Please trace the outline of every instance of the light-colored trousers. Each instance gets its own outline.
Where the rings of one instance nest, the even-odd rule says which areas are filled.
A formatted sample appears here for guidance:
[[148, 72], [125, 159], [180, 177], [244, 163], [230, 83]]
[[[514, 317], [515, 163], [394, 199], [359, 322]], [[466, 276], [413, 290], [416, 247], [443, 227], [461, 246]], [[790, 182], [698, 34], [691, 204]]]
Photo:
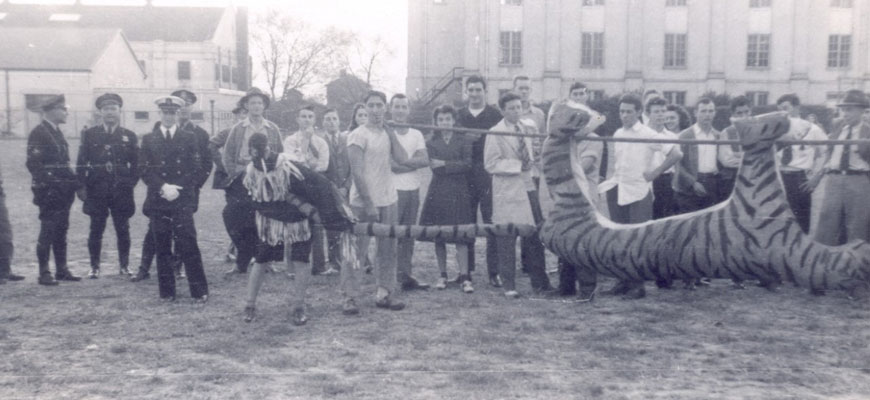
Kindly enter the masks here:
[[816, 190], [821, 192], [821, 202], [816, 221], [815, 240], [821, 243], [829, 245], [840, 245], [841, 231], [845, 228], [845, 241], [861, 240], [870, 241], [870, 209], [866, 200], [870, 197], [870, 176], [864, 175], [847, 175], [827, 174], [823, 178]]
[[[397, 242], [395, 238], [379, 237], [376, 240], [377, 250], [375, 264], [376, 285], [379, 289], [383, 289], [389, 294], [394, 293], [397, 283], [397, 263], [396, 252]], [[341, 293], [346, 298], [358, 298], [360, 294], [361, 277], [364, 272], [362, 267], [367, 256], [370, 239], [368, 235], [360, 235], [357, 239], [357, 249], [360, 268], [356, 269], [348, 267], [341, 269]], [[384, 207], [377, 207], [378, 217], [373, 219], [365, 217], [364, 208], [352, 207], [353, 212], [361, 222], [377, 222], [387, 224], [396, 224], [398, 220], [397, 207], [395, 203]]]

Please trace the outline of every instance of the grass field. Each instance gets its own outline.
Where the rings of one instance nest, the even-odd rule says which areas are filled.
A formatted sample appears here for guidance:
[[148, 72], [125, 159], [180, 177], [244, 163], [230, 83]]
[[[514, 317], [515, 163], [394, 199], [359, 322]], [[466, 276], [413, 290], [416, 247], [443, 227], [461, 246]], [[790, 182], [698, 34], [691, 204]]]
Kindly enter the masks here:
[[[211, 296], [207, 305], [196, 305], [187, 295], [186, 281], [179, 285], [179, 301], [172, 305], [159, 302], [155, 280], [134, 284], [117, 277], [114, 235], [110, 223], [104, 241], [104, 277], [50, 288], [36, 285], [35, 243], [39, 227], [24, 164], [24, 141], [0, 141], [0, 159], [15, 236], [15, 272], [28, 276], [24, 282], [0, 285], [0, 399], [118, 399], [122, 398], [185, 399], [310, 399], [314, 398], [367, 399], [870, 399], [870, 311], [866, 302], [850, 302], [841, 292], [814, 298], [798, 288], [785, 287], [775, 294], [753, 287], [739, 292], [722, 281], [699, 291], [661, 291], [648, 284], [648, 297], [634, 302], [599, 296], [592, 305], [528, 297], [510, 301], [485, 284], [479, 271], [476, 276], [476, 292], [469, 295], [457, 290], [418, 292], [401, 297], [409, 306], [402, 312], [375, 310], [373, 297], [364, 299], [360, 317], [342, 316], [337, 277], [315, 277], [309, 292], [310, 322], [305, 327], [293, 327], [287, 302], [289, 282], [285, 276], [268, 276], [258, 307], [260, 318], [250, 325], [242, 321], [245, 277], [224, 278], [223, 250], [228, 240], [220, 218], [222, 193], [205, 189], [197, 221]], [[87, 220], [76, 201], [69, 234], [71, 269], [80, 276], [88, 273]], [[430, 282], [437, 276], [431, 244], [418, 244], [415, 260], [417, 275]], [[132, 220], [133, 260], [138, 259], [147, 220], [139, 214]], [[365, 276], [366, 293], [373, 293], [373, 276]], [[521, 292], [528, 294], [528, 279], [521, 278]], [[145, 194], [141, 182], [137, 190], [139, 206]]]

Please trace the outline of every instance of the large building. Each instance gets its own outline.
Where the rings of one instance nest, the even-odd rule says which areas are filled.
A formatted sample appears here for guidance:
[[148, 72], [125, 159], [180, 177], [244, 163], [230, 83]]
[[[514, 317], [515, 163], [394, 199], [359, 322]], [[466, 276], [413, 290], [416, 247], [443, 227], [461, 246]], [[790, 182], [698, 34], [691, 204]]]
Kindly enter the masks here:
[[830, 104], [844, 91], [855, 87], [870, 92], [870, 0], [410, 0], [407, 92], [429, 103], [461, 99], [461, 79], [475, 73], [488, 78], [490, 102], [494, 102], [500, 93], [511, 88], [514, 75], [527, 75], [532, 79], [533, 98], [539, 101], [564, 97], [573, 81], [586, 82], [596, 96], [634, 90], [657, 89], [674, 103], [690, 103], [706, 92], [748, 94], [756, 104], [768, 104], [784, 93], [795, 92], [809, 103]]
[[0, 3], [0, 118], [0, 131], [23, 136], [41, 119], [34, 107], [46, 96], [64, 92], [72, 114], [63, 130], [75, 137], [83, 127], [95, 124], [94, 99], [106, 91], [118, 92], [124, 99], [123, 125], [141, 134], [148, 131], [159, 118], [152, 100], [180, 88], [186, 88], [196, 93], [199, 99], [193, 110], [192, 118], [209, 131], [214, 119], [216, 131], [231, 120], [229, 113], [250, 85], [251, 65], [248, 48], [248, 16], [245, 8], [229, 7], [160, 7], [149, 4], [142, 6], [93, 6], [80, 4], [58, 5]]

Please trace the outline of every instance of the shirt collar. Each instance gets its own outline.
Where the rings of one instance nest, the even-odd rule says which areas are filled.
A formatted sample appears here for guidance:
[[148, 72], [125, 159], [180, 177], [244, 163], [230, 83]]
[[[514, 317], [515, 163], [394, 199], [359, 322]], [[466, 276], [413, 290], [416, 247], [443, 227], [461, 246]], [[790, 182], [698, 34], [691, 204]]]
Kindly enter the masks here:
[[109, 126], [105, 124], [103, 124], [103, 129], [104, 127], [105, 132], [109, 133], [110, 132], [110, 128], [113, 131], [117, 130], [118, 126], [116, 125], [111, 128]]
[[58, 125], [48, 120], [49, 119], [44, 119], [45, 122], [51, 127], [55, 130], [59, 130], [59, 129]]
[[702, 135], [706, 136], [710, 136], [714, 134], [715, 129], [711, 127], [710, 131], [706, 132], [701, 129], [700, 125], [696, 123], [696, 124], [693, 125], [695, 135], [697, 136]]

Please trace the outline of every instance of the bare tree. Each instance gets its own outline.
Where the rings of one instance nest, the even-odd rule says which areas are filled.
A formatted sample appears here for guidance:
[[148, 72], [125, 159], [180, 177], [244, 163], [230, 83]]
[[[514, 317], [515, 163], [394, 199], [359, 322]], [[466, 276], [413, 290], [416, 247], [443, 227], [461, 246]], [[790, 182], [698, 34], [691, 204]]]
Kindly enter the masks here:
[[264, 72], [271, 96], [280, 100], [291, 90], [300, 90], [310, 84], [323, 81], [336, 74], [343, 64], [344, 56], [355, 39], [355, 34], [334, 28], [318, 30], [299, 20], [276, 9], [269, 9], [258, 15], [252, 31], [252, 39], [260, 57], [260, 66]]
[[351, 51], [347, 52], [347, 56], [345, 61], [346, 67], [350, 72], [361, 79], [367, 84], [371, 86], [375, 86], [381, 81], [385, 62], [396, 55], [394, 49], [380, 36], [366, 38], [358, 37], [354, 38]]

